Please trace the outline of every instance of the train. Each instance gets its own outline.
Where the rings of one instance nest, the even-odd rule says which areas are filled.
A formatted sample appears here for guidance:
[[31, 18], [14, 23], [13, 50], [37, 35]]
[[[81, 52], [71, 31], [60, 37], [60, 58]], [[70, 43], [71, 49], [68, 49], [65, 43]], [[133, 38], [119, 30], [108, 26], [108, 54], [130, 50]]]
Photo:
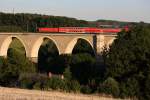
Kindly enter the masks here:
[[129, 30], [128, 27], [120, 28], [103, 28], [89, 27], [61, 27], [55, 28], [45, 27], [41, 27], [37, 29], [38, 32], [43, 33], [118, 33], [122, 31], [123, 30], [128, 31]]

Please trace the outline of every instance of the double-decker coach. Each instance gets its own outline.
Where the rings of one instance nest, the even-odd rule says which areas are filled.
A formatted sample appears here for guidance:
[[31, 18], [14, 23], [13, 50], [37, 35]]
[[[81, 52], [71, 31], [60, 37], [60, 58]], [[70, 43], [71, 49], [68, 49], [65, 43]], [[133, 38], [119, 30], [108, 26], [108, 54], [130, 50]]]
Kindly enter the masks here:
[[48, 33], [116, 33], [120, 32], [124, 29], [126, 31], [130, 30], [126, 27], [124, 28], [99, 28], [85, 27], [60, 27], [58, 28], [38, 28], [38, 32], [42, 32], [45, 33], [43, 32]]

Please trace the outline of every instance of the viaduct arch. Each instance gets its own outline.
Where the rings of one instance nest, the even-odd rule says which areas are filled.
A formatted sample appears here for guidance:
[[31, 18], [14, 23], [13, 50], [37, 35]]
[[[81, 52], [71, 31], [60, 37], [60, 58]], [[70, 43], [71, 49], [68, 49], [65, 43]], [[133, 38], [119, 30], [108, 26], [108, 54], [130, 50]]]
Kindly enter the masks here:
[[78, 39], [82, 39], [89, 43], [93, 49], [96, 55], [99, 55], [102, 51], [104, 46], [107, 45], [107, 46], [112, 43], [116, 36], [117, 35], [113, 35], [95, 34], [74, 34], [56, 33], [55, 34], [53, 33], [49, 34], [51, 33], [0, 33], [0, 56], [8, 57], [7, 56], [7, 51], [9, 47], [10, 43], [11, 43], [13, 38], [17, 38], [23, 45], [25, 49], [26, 55], [26, 57], [30, 58], [32, 61], [37, 62], [38, 55], [39, 49], [45, 38], [46, 38], [53, 41], [53, 42], [56, 46], [58, 50], [59, 54], [68, 54], [72, 53], [72, 51], [74, 47], [78, 40]]
[[24, 42], [20, 37], [16, 36], [9, 36], [5, 38], [4, 39], [2, 43], [1, 42], [0, 51], [0, 55], [6, 57], [7, 57], [7, 54], [9, 47], [13, 40], [13, 38], [17, 38], [22, 44], [25, 49], [25, 54], [27, 54], [26, 44], [25, 46]]
[[[91, 43], [92, 42], [85, 38], [80, 38], [80, 37], [77, 37], [71, 40], [68, 44], [65, 51], [66, 54], [71, 54], [76, 44], [76, 45], [79, 39], [82, 39], [87, 42], [87, 43], [90, 44], [91, 47], [92, 47], [93, 50], [95, 49], [93, 48], [93, 44]], [[94, 52], [95, 52], [95, 51]]]
[[32, 48], [31, 55], [31, 57], [36, 58], [38, 57], [38, 54], [40, 47], [44, 41], [44, 39], [46, 39], [50, 40], [56, 45], [58, 52], [60, 51], [57, 45], [57, 42], [53, 39], [49, 37], [45, 36], [41, 36], [43, 37], [39, 37], [34, 44]]

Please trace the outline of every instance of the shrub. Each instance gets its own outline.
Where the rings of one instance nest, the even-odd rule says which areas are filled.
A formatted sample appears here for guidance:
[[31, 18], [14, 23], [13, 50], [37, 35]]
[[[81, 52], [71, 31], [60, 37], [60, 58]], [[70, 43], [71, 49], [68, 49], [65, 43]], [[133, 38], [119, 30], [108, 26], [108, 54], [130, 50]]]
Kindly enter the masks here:
[[96, 80], [97, 81], [96, 79], [91, 79], [93, 80], [89, 80], [88, 85], [88, 86], [91, 90], [91, 93], [93, 93], [97, 91], [98, 82], [97, 84]]
[[120, 91], [119, 89], [118, 82], [114, 80], [116, 79], [114, 79], [110, 77], [108, 78], [101, 84], [100, 83], [99, 92], [112, 95], [116, 97], [119, 96]]
[[35, 89], [40, 90], [41, 88], [41, 82], [37, 82], [33, 85], [33, 89]]
[[91, 89], [88, 85], [84, 86], [84, 84], [81, 88], [81, 92], [87, 94], [89, 94], [93, 91]]
[[58, 77], [51, 77], [51, 78], [47, 80], [47, 82], [45, 86], [45, 88], [50, 89], [50, 88], [56, 90], [62, 90], [63, 89], [65, 84], [64, 80], [63, 80]]
[[65, 79], [70, 80], [71, 80], [72, 76], [72, 74], [70, 70], [70, 67], [68, 67], [64, 69], [66, 70], [63, 72], [63, 74]]
[[[145, 85], [145, 89], [143, 86], [144, 90], [144, 96], [141, 97], [145, 98], [143, 99], [150, 100], [150, 74], [149, 74], [146, 79]], [[149, 72], [150, 72], [150, 71], [149, 70]]]
[[73, 56], [71, 62], [72, 60], [70, 69], [72, 73], [72, 78], [77, 80], [81, 83], [79, 84], [87, 84], [90, 78], [91, 79], [92, 79], [95, 73], [95, 69], [94, 65], [95, 63], [95, 59], [89, 54], [83, 53], [85, 54], [77, 54]]
[[9, 63], [8, 64], [8, 60], [3, 58], [0, 58], [1, 63], [0, 64], [0, 85], [3, 86], [7, 86], [12, 87], [13, 85], [13, 87], [17, 85], [18, 76], [19, 76], [18, 68], [16, 66]]
[[125, 81], [122, 81], [120, 84], [120, 96], [124, 98], [127, 97], [132, 97], [132, 98], [138, 95], [139, 95], [139, 85], [138, 81], [134, 78], [129, 78]]
[[71, 79], [70, 83], [69, 87], [70, 85], [70, 90], [71, 90], [76, 93], [76, 92], [80, 92], [80, 89], [81, 87], [78, 81], [74, 80], [72, 80]]
[[67, 67], [68, 67], [70, 63], [71, 57], [70, 55], [60, 55], [56, 57], [55, 58], [48, 62], [49, 71], [55, 74], [63, 74], [63, 73]]
[[31, 78], [26, 78], [19, 80], [19, 83], [21, 88], [25, 88], [32, 89], [33, 87], [34, 82], [33, 82]]
[[39, 74], [33, 73], [24, 73], [19, 76], [19, 81], [18, 79], [20, 87], [25, 88], [29, 88], [30, 89], [39, 87], [38, 86], [38, 84], [40, 89], [44, 88], [45, 83], [46, 85], [46, 80], [48, 79], [46, 75]]

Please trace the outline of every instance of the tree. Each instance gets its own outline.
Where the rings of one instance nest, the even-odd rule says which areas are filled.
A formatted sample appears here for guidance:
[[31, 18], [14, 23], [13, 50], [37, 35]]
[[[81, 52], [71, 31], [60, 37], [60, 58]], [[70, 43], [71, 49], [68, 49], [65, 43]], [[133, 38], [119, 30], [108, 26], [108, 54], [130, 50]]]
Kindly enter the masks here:
[[17, 70], [16, 66], [13, 65], [8, 63], [8, 60], [3, 58], [0, 58], [1, 63], [0, 66], [0, 70], [1, 68], [0, 73], [0, 85], [3, 86], [15, 86], [16, 84], [17, 79], [19, 75], [18, 71]]
[[[140, 89], [138, 92], [135, 92], [135, 88], [139, 88], [137, 84], [132, 91], [127, 91], [129, 96], [133, 96], [132, 93], [134, 92], [137, 97], [139, 91], [143, 91], [143, 84], [145, 84], [146, 77], [150, 74], [147, 70], [150, 68], [150, 26], [144, 24], [140, 24], [127, 32], [122, 32], [118, 34], [117, 38], [112, 45], [109, 50], [105, 58], [107, 71], [107, 77], [112, 77], [118, 81], [119, 83], [123, 82], [126, 84], [138, 82]], [[128, 79], [131, 78], [133, 79], [131, 80]], [[134, 78], [135, 81], [133, 81]], [[129, 80], [130, 81], [125, 81], [128, 80]], [[133, 87], [132, 85], [131, 87]], [[146, 92], [148, 92], [147, 90]], [[127, 83], [128, 82], [130, 83]]]
[[109, 77], [101, 84], [100, 84], [99, 88], [99, 92], [101, 92], [107, 94], [112, 95], [116, 97], [118, 96], [120, 92], [119, 87], [119, 86], [118, 82], [114, 79], [110, 77]]
[[25, 53], [19, 41], [15, 39], [13, 39], [13, 41], [10, 45], [10, 47], [8, 51], [8, 55], [7, 59], [1, 58], [0, 59], [1, 63], [0, 64], [0, 85], [5, 86], [17, 86], [18, 84], [18, 79], [20, 75], [20, 74], [25, 73], [34, 73], [36, 72], [36, 68], [32, 62], [28, 60], [25, 56]]
[[93, 79], [94, 78], [96, 73], [95, 72], [95, 65], [94, 67], [95, 63], [95, 59], [89, 54], [85, 53], [83, 54], [77, 54], [73, 56], [72, 56], [70, 68], [72, 73], [72, 78], [73, 78], [77, 80], [82, 84], [87, 84], [89, 80]]
[[60, 55], [56, 57], [52, 60], [50, 60], [52, 61], [48, 63], [49, 69], [49, 71], [55, 74], [63, 74], [66, 68], [68, 68], [71, 61], [71, 56], [69, 55]]
[[[145, 97], [147, 100], [150, 99], [150, 74], [149, 74], [146, 79], [145, 86], [145, 88], [144, 93], [145, 91]], [[150, 72], [149, 71], [149, 73], [150, 73]]]
[[45, 39], [45, 40], [42, 44], [39, 50], [38, 57], [38, 69], [41, 73], [42, 72], [46, 73], [47, 71], [47, 73], [50, 72], [51, 63], [53, 63], [53, 61], [57, 62], [53, 59], [57, 58], [58, 55], [59, 57], [59, 53], [57, 48], [53, 41], [48, 39]]

